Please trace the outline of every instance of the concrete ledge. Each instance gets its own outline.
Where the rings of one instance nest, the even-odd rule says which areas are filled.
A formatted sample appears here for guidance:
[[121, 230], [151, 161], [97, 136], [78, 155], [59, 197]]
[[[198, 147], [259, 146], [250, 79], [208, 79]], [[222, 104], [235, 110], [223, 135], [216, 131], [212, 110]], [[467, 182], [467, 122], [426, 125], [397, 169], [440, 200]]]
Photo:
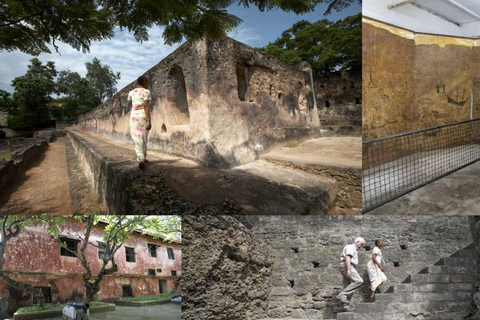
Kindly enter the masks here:
[[141, 307], [155, 305], [160, 305], [164, 304], [171, 303], [170, 299], [157, 300], [143, 301], [127, 301], [119, 299], [118, 299], [114, 301], [116, 306], [117, 305], [122, 306]]
[[[62, 316], [62, 310], [46, 310], [48, 311], [43, 311], [23, 313], [15, 313], [13, 319], [16, 320], [27, 320], [42, 319], [55, 317]], [[91, 313], [95, 313], [111, 311], [115, 311], [115, 304], [104, 304], [106, 305], [93, 306], [89, 309]]]
[[286, 168], [274, 171], [278, 174], [261, 175], [252, 171], [237, 169], [215, 169], [203, 167], [192, 161], [164, 154], [149, 152], [150, 163], [142, 170], [137, 167], [133, 146], [125, 145], [102, 139], [74, 130], [68, 130], [68, 136], [79, 159], [80, 165], [85, 173], [98, 201], [108, 214], [273, 214], [277, 215], [288, 214], [325, 214], [335, 200], [336, 186], [320, 176]]

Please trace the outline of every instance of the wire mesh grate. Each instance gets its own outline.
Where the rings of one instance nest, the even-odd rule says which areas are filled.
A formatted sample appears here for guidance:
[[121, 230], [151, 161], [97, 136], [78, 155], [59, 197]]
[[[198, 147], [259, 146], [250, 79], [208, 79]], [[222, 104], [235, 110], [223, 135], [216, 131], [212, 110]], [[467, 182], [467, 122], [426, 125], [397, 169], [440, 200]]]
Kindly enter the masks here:
[[368, 212], [403, 195], [477, 161], [480, 160], [480, 118], [456, 123], [408, 132], [380, 138], [362, 141], [363, 171], [362, 189], [363, 193], [363, 213]]

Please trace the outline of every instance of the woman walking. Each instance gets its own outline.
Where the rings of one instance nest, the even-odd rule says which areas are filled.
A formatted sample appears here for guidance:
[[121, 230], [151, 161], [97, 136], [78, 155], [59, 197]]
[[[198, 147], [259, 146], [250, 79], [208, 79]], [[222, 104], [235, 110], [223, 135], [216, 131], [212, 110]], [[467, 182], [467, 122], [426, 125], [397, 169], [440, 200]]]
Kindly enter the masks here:
[[375, 240], [375, 247], [372, 253], [372, 258], [367, 264], [368, 269], [368, 273], [371, 284], [371, 289], [372, 293], [371, 294], [370, 299], [374, 299], [376, 289], [382, 284], [386, 282], [387, 278], [384, 273], [384, 269], [382, 266], [383, 261], [382, 256], [381, 250], [379, 249], [383, 247], [383, 240]]
[[151, 101], [151, 95], [148, 89], [149, 81], [145, 76], [140, 76], [137, 80], [138, 87], [129, 92], [127, 100], [131, 102], [130, 129], [130, 133], [135, 145], [135, 149], [139, 168], [143, 168], [146, 162], [148, 162], [146, 158], [147, 154], [147, 144], [148, 132], [151, 128], [151, 119], [149, 109], [149, 101]]

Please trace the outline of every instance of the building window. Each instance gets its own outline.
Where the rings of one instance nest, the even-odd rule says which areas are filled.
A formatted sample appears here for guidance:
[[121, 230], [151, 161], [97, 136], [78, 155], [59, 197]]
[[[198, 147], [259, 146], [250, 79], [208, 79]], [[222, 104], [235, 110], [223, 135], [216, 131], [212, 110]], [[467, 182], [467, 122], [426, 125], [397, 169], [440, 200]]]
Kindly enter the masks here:
[[133, 296], [132, 287], [131, 285], [123, 285], [122, 288], [123, 297], [131, 297]]
[[151, 276], [156, 276], [156, 274], [155, 269], [148, 269], [148, 275]]
[[66, 238], [60, 238], [62, 243], [64, 246], [61, 247], [61, 256], [76, 257], [77, 247], [77, 245], [79, 241], [77, 240]]
[[125, 247], [126, 253], [126, 261], [129, 262], [135, 262], [135, 255], [134, 248], [131, 248]]
[[111, 255], [107, 254], [107, 247], [105, 243], [98, 243], [98, 255], [99, 259], [107, 259], [111, 257], [109, 256]]
[[162, 273], [162, 269], [158, 268], [157, 271], [157, 273]]
[[173, 270], [171, 270], [171, 275], [175, 277], [177, 276], [177, 271]]
[[167, 248], [168, 259], [172, 259], [173, 260], [175, 259], [174, 254], [174, 252], [172, 248]]
[[157, 246], [152, 244], [147, 244], [149, 253], [149, 256], [152, 257], [156, 258], [157, 256], [157, 251], [156, 253]]

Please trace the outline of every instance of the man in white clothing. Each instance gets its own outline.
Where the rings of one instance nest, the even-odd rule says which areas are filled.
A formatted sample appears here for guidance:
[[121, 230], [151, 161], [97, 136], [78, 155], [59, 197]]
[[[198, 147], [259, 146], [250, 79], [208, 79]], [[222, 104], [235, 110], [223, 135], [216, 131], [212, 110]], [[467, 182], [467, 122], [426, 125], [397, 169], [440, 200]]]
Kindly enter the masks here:
[[358, 263], [358, 254], [357, 249], [361, 248], [364, 245], [365, 241], [363, 238], [359, 237], [355, 239], [353, 244], [348, 245], [344, 247], [340, 260], [340, 271], [343, 276], [343, 283], [344, 287], [343, 291], [339, 293], [338, 297], [342, 303], [349, 304], [350, 302], [348, 299], [354, 292], [357, 288], [363, 284], [363, 280], [356, 270]]

